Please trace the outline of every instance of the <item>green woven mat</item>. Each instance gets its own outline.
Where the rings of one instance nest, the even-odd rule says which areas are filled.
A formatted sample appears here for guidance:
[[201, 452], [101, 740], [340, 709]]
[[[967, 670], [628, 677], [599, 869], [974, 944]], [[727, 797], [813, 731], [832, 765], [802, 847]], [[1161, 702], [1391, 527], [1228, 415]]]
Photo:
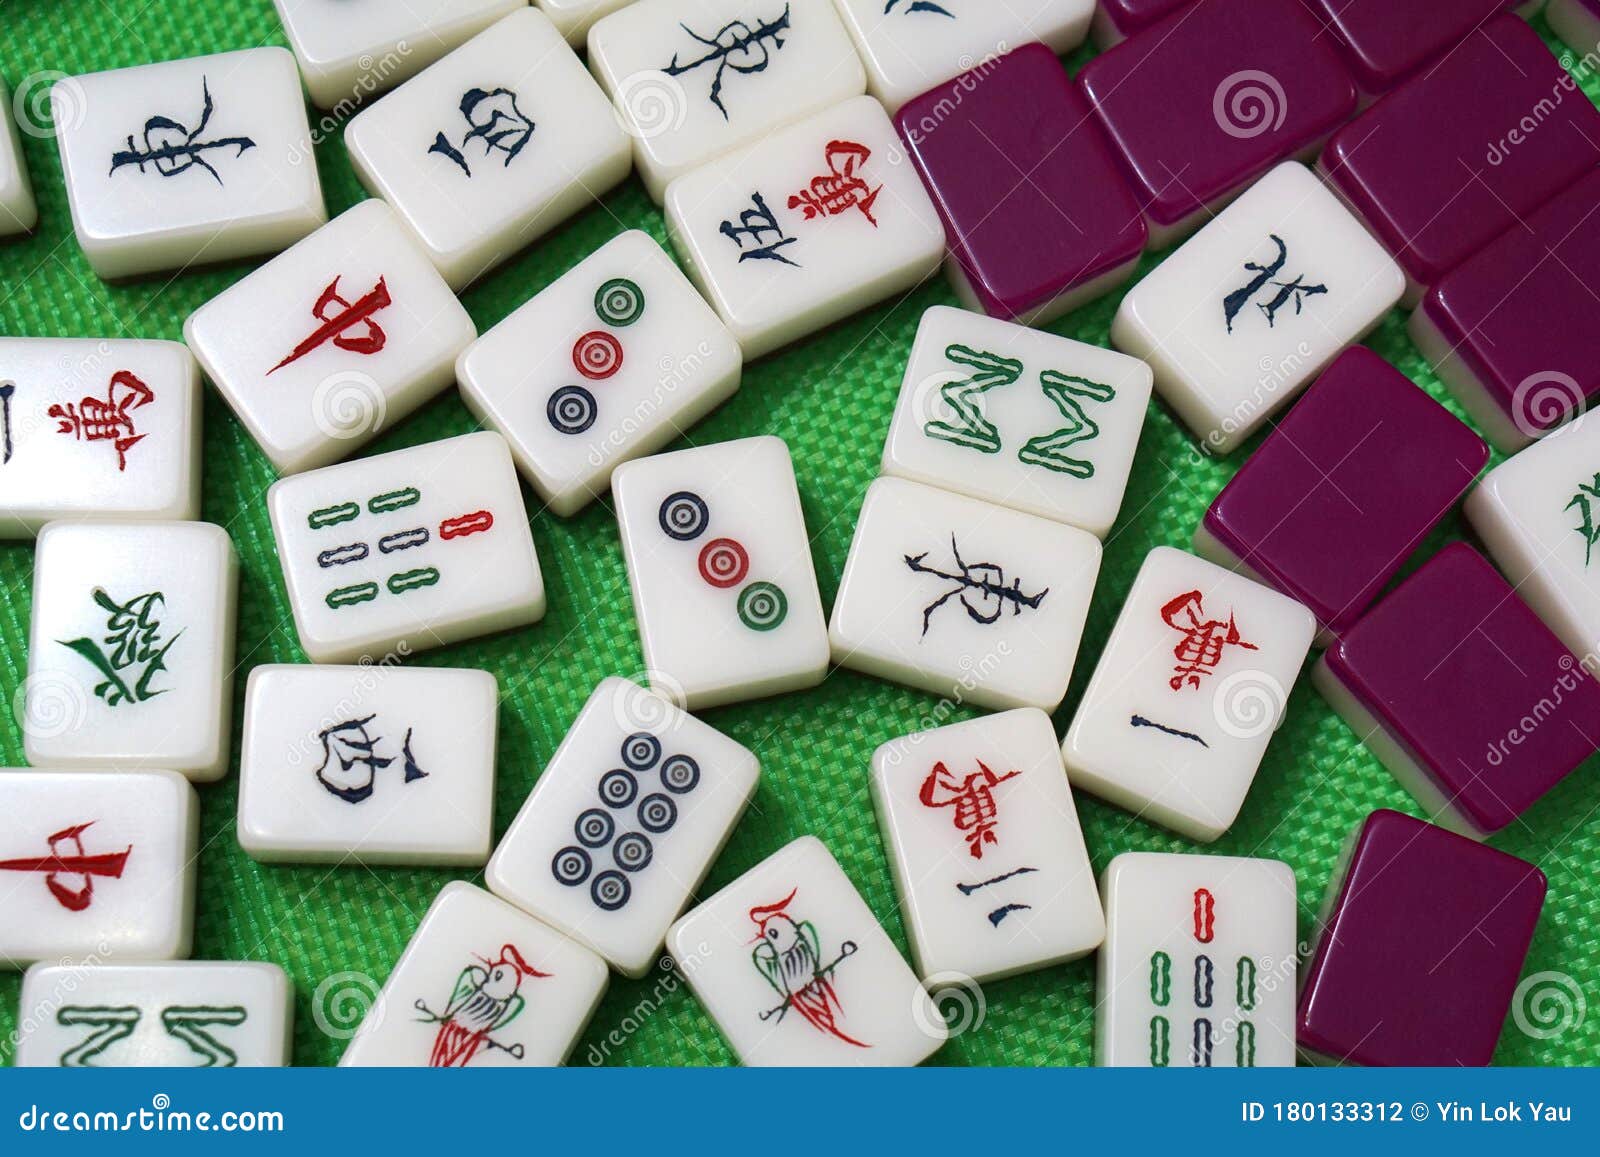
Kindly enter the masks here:
[[[354, 1009], [386, 976], [448, 871], [258, 866], [235, 843], [236, 778], [200, 790], [202, 818], [194, 958], [276, 961], [296, 987], [295, 1062], [330, 1065], [340, 1055]], [[832, 605], [865, 486], [873, 479], [919, 315], [954, 298], [938, 279], [746, 369], [742, 391], [678, 445], [769, 433], [784, 437], [793, 453], [824, 601]], [[707, 713], [707, 720], [760, 754], [764, 776], [757, 796], [704, 886], [708, 895], [802, 832], [823, 837], [899, 945], [905, 937], [867, 788], [868, 756], [881, 741], [916, 729], [934, 702], [927, 695], [838, 670], [815, 690]], [[496, 831], [502, 833], [598, 679], [643, 670], [614, 516], [603, 501], [569, 521], [538, 512], [531, 523], [550, 593], [550, 614], [534, 628], [425, 654], [416, 663], [486, 668], [499, 678], [502, 696]], [[1306, 937], [1341, 843], [1372, 808], [1418, 809], [1302, 678], [1237, 824], [1212, 852], [1283, 858], [1299, 877], [1301, 937]], [[0, 334], [180, 339], [185, 316], [248, 271], [244, 264], [111, 288], [96, 279], [73, 239], [55, 143], [43, 135], [24, 138], [43, 223], [33, 237], [0, 246]], [[269, 1], [0, 0], [0, 75], [42, 101], [41, 73], [71, 74], [285, 41]], [[1496, 1059], [1501, 1064], [1574, 1064], [1600, 1061], [1600, 810], [1593, 760], [1494, 842], [1546, 869], [1552, 886], [1524, 974], [1555, 972], [1587, 990], [1592, 1015], [1554, 1035], [1508, 1021]], [[1055, 722], [1065, 729], [1140, 562], [1155, 544], [1182, 545], [1239, 460], [1205, 460], [1165, 406], [1152, 401], [1121, 519], [1106, 543], [1105, 559], [1071, 690]], [[207, 391], [202, 518], [227, 527], [242, 559], [234, 718], [237, 731], [247, 670], [257, 663], [302, 662], [262, 500], [274, 471], [229, 410]], [[986, 986], [983, 1021], [954, 1038], [933, 1061], [942, 1064], [1077, 1065], [1092, 1064], [1094, 987], [1092, 959]], [[638, 981], [614, 980], [572, 1063], [724, 1065], [734, 1061], [716, 1029], [672, 971]], [[470, 290], [464, 299], [481, 333], [622, 229], [643, 228], [665, 244], [662, 216], [635, 178]], [[32, 547], [0, 546], [0, 689], [9, 701], [25, 677]], [[1194, 851], [1195, 845], [1081, 794], [1078, 805], [1096, 871], [1125, 850]], [[452, 391], [389, 431], [369, 452], [386, 451], [471, 430], [475, 423]], [[1440, 399], [1446, 399], [1394, 312], [1369, 343]], [[330, 214], [363, 197], [337, 133], [316, 152]], [[1055, 332], [1103, 345], [1118, 298], [1109, 297], [1055, 324]], [[16, 1024], [19, 978], [0, 976], [0, 1057]], [[20, 732], [0, 728], [0, 761], [22, 765]], [[1419, 560], [1467, 530], [1455, 516], [1418, 553]]]

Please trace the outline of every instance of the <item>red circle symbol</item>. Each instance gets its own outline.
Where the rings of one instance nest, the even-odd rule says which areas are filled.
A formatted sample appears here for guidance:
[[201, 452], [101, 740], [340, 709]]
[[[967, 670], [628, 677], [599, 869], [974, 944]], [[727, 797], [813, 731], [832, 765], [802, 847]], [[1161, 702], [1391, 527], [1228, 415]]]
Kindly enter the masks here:
[[747, 552], [739, 542], [727, 538], [720, 538], [712, 541], [704, 547], [699, 557], [699, 569], [703, 579], [714, 587], [727, 588], [737, 585], [743, 581], [748, 574], [749, 564]]
[[611, 377], [620, 370], [623, 362], [623, 349], [615, 337], [602, 331], [594, 331], [585, 334], [578, 339], [573, 348], [573, 362], [579, 373], [592, 380], [601, 380]]

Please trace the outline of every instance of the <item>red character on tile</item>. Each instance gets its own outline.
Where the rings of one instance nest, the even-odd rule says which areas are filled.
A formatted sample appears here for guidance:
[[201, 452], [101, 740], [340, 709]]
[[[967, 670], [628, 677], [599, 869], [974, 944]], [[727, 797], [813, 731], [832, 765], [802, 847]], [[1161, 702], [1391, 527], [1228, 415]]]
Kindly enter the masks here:
[[1203, 676], [1210, 674], [1219, 664], [1227, 647], [1236, 646], [1249, 650], [1258, 650], [1257, 646], [1244, 640], [1237, 627], [1232, 612], [1226, 621], [1204, 618], [1201, 591], [1191, 591], [1175, 597], [1161, 608], [1162, 619], [1183, 636], [1172, 652], [1178, 661], [1170, 686], [1174, 690], [1200, 687]]
[[997, 822], [997, 807], [993, 793], [993, 787], [1022, 774], [1014, 770], [998, 776], [980, 760], [978, 764], [979, 771], [958, 780], [943, 761], [937, 762], [921, 786], [918, 797], [923, 806], [931, 808], [952, 807], [955, 827], [965, 835], [972, 858], [982, 858], [984, 845], [998, 843], [994, 830]]
[[[298, 360], [329, 341], [339, 349], [364, 355], [375, 354], [384, 348], [387, 338], [383, 329], [372, 319], [373, 315], [393, 303], [384, 278], [380, 277], [372, 289], [354, 302], [347, 301], [338, 291], [339, 279], [337, 275], [320, 294], [311, 312], [322, 324], [269, 371], [268, 375]], [[347, 332], [363, 326], [365, 331]]]
[[95, 821], [89, 821], [63, 830], [48, 836], [49, 855], [0, 861], [0, 870], [43, 873], [46, 887], [61, 906], [76, 913], [87, 910], [93, 902], [95, 877], [121, 878], [132, 849], [132, 845], [119, 852], [89, 854], [81, 836]]
[[857, 208], [873, 226], [878, 226], [871, 210], [882, 187], [871, 188], [859, 174], [860, 167], [871, 157], [871, 152], [866, 146], [850, 141], [836, 140], [829, 143], [825, 151], [829, 173], [812, 179], [809, 188], [790, 196], [787, 207], [802, 209], [804, 219], [841, 215]]
[[111, 442], [116, 453], [119, 471], [125, 471], [127, 452], [146, 436], [138, 432], [132, 411], [155, 401], [154, 391], [133, 373], [123, 370], [112, 374], [104, 400], [84, 395], [77, 403], [51, 404], [46, 413], [58, 421], [57, 432], [88, 442]]

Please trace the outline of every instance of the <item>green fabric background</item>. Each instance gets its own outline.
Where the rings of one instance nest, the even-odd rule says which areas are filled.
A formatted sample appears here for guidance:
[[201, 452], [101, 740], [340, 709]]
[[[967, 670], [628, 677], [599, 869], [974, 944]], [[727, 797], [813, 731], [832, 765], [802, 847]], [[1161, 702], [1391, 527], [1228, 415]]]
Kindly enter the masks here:
[[[286, 968], [295, 987], [297, 1064], [333, 1064], [362, 1001], [386, 976], [448, 871], [259, 866], [235, 842], [236, 776], [200, 789], [203, 810], [194, 958], [271, 960]], [[865, 486], [873, 479], [917, 321], [926, 307], [955, 300], [939, 279], [747, 368], [740, 393], [673, 447], [769, 432], [785, 438], [794, 456], [824, 602], [832, 605]], [[764, 774], [757, 797], [704, 886], [708, 895], [793, 838], [811, 832], [825, 840], [899, 945], [905, 938], [867, 789], [867, 760], [878, 743], [926, 724], [933, 697], [838, 670], [815, 690], [706, 713], [707, 720], [760, 754]], [[503, 832], [580, 706], [600, 677], [643, 670], [614, 516], [603, 501], [568, 521], [537, 512], [531, 523], [550, 593], [550, 614], [536, 627], [428, 653], [414, 662], [490, 669], [502, 692], [496, 830]], [[1301, 937], [1307, 937], [1341, 844], [1373, 807], [1417, 808], [1302, 677], [1235, 829], [1209, 851], [1285, 859], [1299, 877]], [[0, 247], [0, 334], [180, 339], [186, 315], [248, 271], [247, 263], [112, 287], [96, 279], [74, 241], [54, 141], [29, 135], [24, 142], [42, 218], [35, 235]], [[285, 41], [270, 0], [0, 0], [0, 75], [43, 100], [37, 73], [78, 73]], [[1600, 790], [1593, 760], [1494, 842], [1544, 867], [1552, 887], [1524, 974], [1557, 971], [1588, 991], [1589, 1016], [1553, 1035], [1530, 1035], [1508, 1020], [1496, 1059], [1504, 1065], [1600, 1062]], [[1155, 544], [1188, 545], [1193, 526], [1244, 455], [1209, 461], [1160, 401], [1152, 401], [1122, 515], [1106, 544], [1105, 560], [1071, 690], [1056, 720], [1059, 732], [1071, 717], [1138, 566]], [[242, 559], [234, 720], [237, 733], [247, 670], [257, 663], [302, 661], [261, 497], [275, 474], [230, 411], [206, 391], [203, 518], [227, 527]], [[1093, 1063], [1093, 959], [986, 986], [983, 1020], [948, 1043], [933, 1064], [1081, 1065]], [[671, 970], [638, 982], [615, 978], [572, 1063], [727, 1065], [733, 1058], [715, 1028]], [[496, 271], [463, 297], [481, 333], [619, 231], [640, 227], [665, 243], [663, 218], [636, 178]], [[25, 678], [32, 545], [8, 543], [0, 560], [0, 690], [9, 702]], [[1082, 794], [1078, 806], [1096, 871], [1124, 850], [1195, 851], [1195, 845]], [[453, 390], [392, 429], [367, 452], [391, 450], [475, 428]], [[1441, 400], [1445, 395], [1404, 332], [1404, 314], [1394, 311], [1368, 343]], [[363, 197], [337, 133], [316, 151], [329, 210], [335, 215]], [[1055, 332], [1105, 345], [1116, 295], [1057, 322]], [[0, 975], [0, 1057], [16, 1025], [19, 977]], [[20, 731], [0, 727], [0, 762], [22, 765]], [[1453, 516], [1412, 562], [1468, 532]]]

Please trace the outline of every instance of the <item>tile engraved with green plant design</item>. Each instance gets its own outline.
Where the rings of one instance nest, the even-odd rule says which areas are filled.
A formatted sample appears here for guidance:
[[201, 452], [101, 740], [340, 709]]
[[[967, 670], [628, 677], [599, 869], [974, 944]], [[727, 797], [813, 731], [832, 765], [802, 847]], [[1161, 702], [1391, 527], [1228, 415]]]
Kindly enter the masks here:
[[106, 613], [104, 635], [97, 640], [87, 636], [58, 642], [85, 658], [104, 678], [93, 691], [111, 707], [127, 702], [143, 702], [165, 692], [168, 688], [151, 688], [154, 677], [166, 669], [166, 655], [183, 631], [162, 642], [160, 615], [165, 606], [163, 592], [157, 591], [138, 595], [124, 603], [118, 603], [102, 588], [96, 587], [92, 594], [93, 602]]
[[1585, 545], [1585, 568], [1590, 563], [1594, 546], [1600, 541], [1600, 531], [1596, 525], [1594, 506], [1595, 500], [1600, 499], [1600, 472], [1597, 472], [1591, 481], [1579, 484], [1576, 492], [1563, 509], [1570, 510], [1576, 509], [1581, 523], [1572, 529], [1583, 538]]
[[[950, 420], [932, 418], [923, 426], [926, 436], [994, 455], [1003, 449], [1002, 433], [984, 412], [983, 397], [988, 391], [1012, 385], [1021, 379], [1024, 369], [1022, 361], [954, 343], [945, 350], [947, 359], [974, 372], [940, 386], [940, 396], [953, 415]], [[1084, 402], [1109, 403], [1116, 397], [1113, 387], [1078, 376], [1047, 370], [1039, 374], [1040, 389], [1065, 420], [1061, 427], [1031, 436], [1016, 453], [1020, 462], [1081, 479], [1092, 478], [1096, 470], [1093, 463], [1066, 453], [1068, 447], [1097, 438], [1100, 428], [1084, 409]]]

